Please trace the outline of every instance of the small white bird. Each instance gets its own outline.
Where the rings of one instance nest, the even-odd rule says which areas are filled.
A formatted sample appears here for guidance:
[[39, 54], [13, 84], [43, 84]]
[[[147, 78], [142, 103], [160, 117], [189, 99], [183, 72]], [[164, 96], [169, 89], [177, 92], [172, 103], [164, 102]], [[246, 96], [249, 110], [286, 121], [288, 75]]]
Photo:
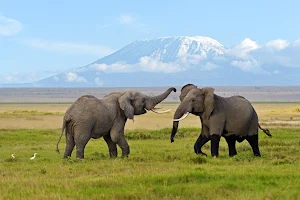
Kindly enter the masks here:
[[34, 153], [34, 156], [30, 158], [30, 160], [34, 160], [36, 156], [37, 153]]
[[12, 159], [16, 159], [15, 158], [14, 154], [11, 154]]

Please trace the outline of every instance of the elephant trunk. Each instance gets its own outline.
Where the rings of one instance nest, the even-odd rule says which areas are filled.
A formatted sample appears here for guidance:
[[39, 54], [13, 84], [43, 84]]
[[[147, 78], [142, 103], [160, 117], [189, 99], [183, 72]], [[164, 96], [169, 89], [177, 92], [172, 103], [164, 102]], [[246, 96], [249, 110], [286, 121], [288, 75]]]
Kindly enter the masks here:
[[176, 92], [176, 88], [172, 87], [168, 89], [163, 93], [159, 95], [151, 97], [148, 97], [146, 103], [146, 108], [147, 110], [151, 110], [158, 104], [168, 97], [168, 96], [172, 91]]
[[[185, 109], [183, 109], [182, 103], [177, 109], [174, 115], [174, 118], [172, 119], [178, 119], [182, 117], [186, 112]], [[173, 141], [174, 143], [174, 138], [176, 134], [178, 129], [179, 121], [173, 121], [173, 126], [170, 139], [172, 144]]]

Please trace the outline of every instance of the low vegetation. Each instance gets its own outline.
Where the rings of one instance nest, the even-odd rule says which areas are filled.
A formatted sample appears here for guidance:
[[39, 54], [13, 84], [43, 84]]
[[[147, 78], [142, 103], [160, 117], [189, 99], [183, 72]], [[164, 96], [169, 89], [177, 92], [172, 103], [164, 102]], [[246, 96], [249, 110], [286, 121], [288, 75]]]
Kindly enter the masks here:
[[[238, 155], [232, 158], [228, 157], [228, 149], [224, 139], [221, 139], [220, 155], [217, 159], [195, 155], [193, 151], [193, 145], [200, 132], [200, 128], [180, 128], [174, 143], [170, 143], [169, 136], [171, 129], [167, 128], [156, 130], [127, 130], [126, 135], [131, 148], [130, 158], [109, 159], [107, 147], [103, 139], [91, 140], [86, 147], [86, 160], [78, 160], [74, 158], [65, 160], [61, 159], [62, 155], [55, 152], [55, 145], [61, 130], [45, 129], [0, 129], [0, 199], [252, 199], [300, 199], [300, 139], [299, 128], [276, 128], [270, 129], [274, 137], [270, 138], [260, 131], [259, 140], [262, 156], [258, 158], [253, 156], [250, 145], [246, 141], [237, 144]], [[204, 146], [203, 151], [209, 154], [210, 148], [210, 142]], [[65, 142], [64, 138], [60, 144], [60, 148], [63, 153]], [[36, 152], [36, 159], [28, 160]], [[15, 159], [11, 158], [11, 154], [15, 155]]]
[[[70, 104], [57, 103], [19, 104], [2, 104], [0, 106], [0, 129], [59, 129], [62, 125], [62, 119], [65, 112], [70, 105]], [[262, 125], [270, 127], [300, 127], [300, 102], [254, 102], [253, 105], [258, 113], [259, 119]], [[150, 112], [144, 115], [135, 116], [135, 123], [129, 120], [126, 125], [126, 129], [129, 130], [143, 129], [154, 130], [169, 128], [172, 126], [172, 119], [175, 111], [178, 106], [178, 103], [163, 103], [157, 107], [163, 107], [163, 109], [171, 109], [171, 112], [161, 115]], [[179, 125], [182, 127], [188, 128], [191, 127], [200, 127], [199, 118], [195, 116], [191, 115]]]
[[60, 116], [64, 115], [64, 112], [52, 111], [47, 111], [31, 110], [5, 110], [7, 111], [0, 112], [0, 114], [6, 116], [6, 117], [10, 116], [14, 117], [20, 115], [56, 115]]

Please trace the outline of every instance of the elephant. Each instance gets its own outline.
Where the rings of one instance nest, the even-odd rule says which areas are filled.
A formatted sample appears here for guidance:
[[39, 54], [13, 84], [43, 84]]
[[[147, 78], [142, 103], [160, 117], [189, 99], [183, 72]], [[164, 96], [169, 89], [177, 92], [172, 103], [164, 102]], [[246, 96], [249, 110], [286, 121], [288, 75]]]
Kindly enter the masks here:
[[256, 111], [248, 100], [241, 96], [222, 97], [214, 94], [214, 88], [210, 87], [199, 88], [192, 84], [186, 84], [181, 90], [180, 98], [181, 102], [174, 114], [173, 121], [173, 126], [170, 139], [173, 142], [178, 129], [179, 122], [188, 116], [189, 113], [199, 116], [201, 121], [202, 127], [200, 135], [194, 145], [194, 150], [196, 154], [207, 155], [201, 151], [202, 146], [210, 140], [211, 142], [211, 155], [214, 157], [218, 157], [219, 153], [219, 145], [220, 137], [223, 136], [228, 144], [229, 150], [229, 156], [234, 156], [237, 154], [236, 147], [236, 141], [241, 142], [246, 139], [252, 148], [254, 156], [261, 156], [258, 144], [258, 128], [262, 130], [267, 135], [271, 137], [270, 131], [261, 127], [258, 121], [258, 117]]
[[[198, 142], [195, 143], [194, 147], [194, 151], [196, 154], [200, 154], [206, 156], [207, 156], [207, 154], [201, 151], [201, 147], [206, 144], [209, 140], [209, 138], [205, 137], [204, 138], [201, 134], [203, 132], [204, 128], [203, 129], [203, 124], [201, 123], [201, 132], [200, 135], [202, 136], [198, 138]], [[233, 137], [228, 136], [226, 137], [223, 133], [222, 135], [225, 139], [228, 145], [229, 151], [229, 156], [235, 156], [237, 153], [235, 149], [231, 148], [233, 146], [228, 144], [232, 144], [230, 143], [235, 142], [235, 138]], [[179, 97], [180, 101], [182, 102], [182, 101], [189, 91], [194, 88], [198, 88], [194, 85], [192, 84], [188, 84], [184, 86], [183, 86], [181, 90], [181, 93]], [[201, 121], [201, 117], [199, 115], [200, 121], [200, 123]], [[172, 143], [174, 140], [173, 138]]]
[[175, 87], [171, 87], [159, 95], [150, 97], [140, 92], [132, 90], [121, 92], [114, 92], [107, 95], [101, 99], [99, 99], [91, 95], [85, 95], [78, 98], [67, 110], [64, 116], [63, 121], [62, 132], [58, 140], [56, 147], [56, 151], [59, 153], [58, 145], [65, 130], [66, 142], [65, 152], [63, 158], [71, 157], [72, 151], [76, 145], [76, 158], [80, 159], [84, 159], [84, 150], [86, 145], [91, 138], [96, 139], [103, 137], [108, 147], [110, 157], [117, 157], [118, 154], [116, 144], [122, 149], [122, 157], [128, 157], [130, 150], [124, 134], [124, 129], [127, 119], [134, 120], [134, 115], [138, 115], [145, 114], [149, 110], [158, 113], [164, 113], [169, 111], [158, 111], [155, 106], [167, 98], [172, 91], [176, 92]]

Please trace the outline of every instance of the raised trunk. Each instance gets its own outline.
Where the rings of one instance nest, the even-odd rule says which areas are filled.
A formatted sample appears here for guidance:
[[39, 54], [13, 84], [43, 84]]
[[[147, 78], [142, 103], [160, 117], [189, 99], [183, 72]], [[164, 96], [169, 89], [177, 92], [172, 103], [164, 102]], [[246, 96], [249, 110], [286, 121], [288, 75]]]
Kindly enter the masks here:
[[176, 92], [176, 88], [172, 87], [170, 88], [163, 93], [159, 95], [151, 97], [148, 97], [146, 103], [146, 109], [149, 110], [153, 109], [154, 107], [168, 97], [168, 96], [172, 91]]
[[[182, 117], [185, 113], [186, 112], [185, 109], [184, 110], [182, 104], [180, 104], [176, 111], [174, 115], [174, 118], [172, 119], [178, 119]], [[177, 132], [179, 123], [178, 121], [173, 121], [173, 126], [170, 139], [172, 143], [173, 141], [174, 143], [174, 138]]]

